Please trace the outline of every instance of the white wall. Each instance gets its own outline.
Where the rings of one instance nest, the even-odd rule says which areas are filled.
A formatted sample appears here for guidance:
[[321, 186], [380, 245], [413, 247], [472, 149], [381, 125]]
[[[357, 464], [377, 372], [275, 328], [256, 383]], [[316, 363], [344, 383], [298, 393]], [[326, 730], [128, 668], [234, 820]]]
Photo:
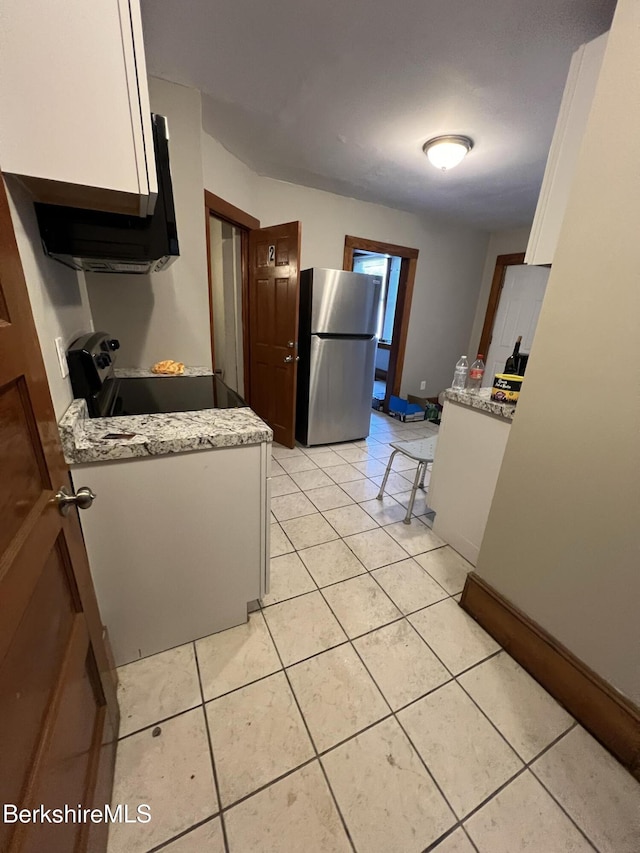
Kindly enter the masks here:
[[[401, 392], [432, 396], [449, 386], [455, 364], [469, 337], [477, 300], [480, 273], [488, 239], [485, 233], [421, 218], [409, 213], [263, 177], [258, 184], [258, 216], [264, 226], [299, 219], [302, 223], [301, 268], [314, 267], [342, 268], [345, 234], [420, 249], [413, 297]], [[427, 381], [426, 392], [419, 389], [421, 380]]]
[[[638, 239], [638, 200], [640, 196], [640, 83], [637, 36], [640, 29], [640, 4], [635, 0], [619, 0], [577, 166], [520, 399], [508, 442], [476, 569], [491, 585], [541, 625], [617, 689], [640, 705], [640, 537], [637, 529], [640, 512], [640, 361], [638, 357], [638, 319], [640, 315], [640, 243]], [[611, 127], [616, 129], [615, 157], [611, 149]], [[572, 368], [568, 375], [561, 368], [570, 361]]]
[[72, 399], [71, 385], [68, 378], [63, 379], [59, 367], [54, 341], [54, 337], [62, 337], [66, 348], [79, 335], [93, 329], [92, 321], [83, 274], [76, 272], [45, 256], [43, 251], [31, 197], [15, 179], [8, 176], [6, 182], [12, 219], [36, 328], [43, 356], [44, 363], [55, 412], [58, 419], [62, 416]]
[[388, 349], [377, 348], [376, 352], [375, 361], [375, 367], [380, 369], [386, 371], [388, 370], [390, 354], [390, 350]]
[[[470, 338], [466, 353], [473, 358], [477, 354], [491, 288], [493, 276], [498, 255], [525, 252], [529, 238], [530, 228], [524, 228], [494, 232], [490, 235], [482, 275], [482, 279]], [[483, 353], [486, 358], [487, 353]]]
[[257, 175], [201, 129], [200, 93], [151, 77], [150, 88], [153, 109], [168, 114], [181, 256], [169, 271], [133, 281], [131, 277], [87, 277], [95, 323], [125, 339], [120, 364], [144, 365], [160, 358], [174, 358], [190, 363], [210, 364], [204, 220], [201, 213], [203, 187], [253, 215], [265, 226], [296, 220], [302, 221], [301, 266], [341, 268], [345, 234], [413, 247], [420, 250], [413, 300], [401, 393], [419, 393], [420, 381], [427, 380], [426, 395], [435, 395], [449, 385], [456, 360], [467, 345], [477, 302], [480, 275], [488, 241], [488, 234], [374, 204], [279, 181]]
[[256, 189], [260, 179], [256, 173], [223, 147], [221, 143], [205, 132], [201, 130], [201, 139], [202, 161], [204, 188], [253, 216], [258, 217], [258, 202]]
[[149, 84], [152, 110], [168, 117], [170, 140], [171, 166], [180, 250], [180, 257], [165, 271], [144, 276], [90, 274], [86, 276], [90, 302], [96, 327], [109, 332], [121, 339], [122, 347], [118, 359], [119, 366], [149, 366], [160, 359], [171, 358], [192, 365], [210, 365], [211, 361], [201, 143], [201, 99], [198, 91], [150, 77]]
[[[449, 385], [455, 363], [467, 345], [477, 303], [481, 271], [486, 252], [488, 237], [486, 233], [424, 218], [406, 212], [256, 175], [215, 140], [203, 132], [202, 140], [203, 170], [206, 189], [257, 217], [264, 226], [297, 220], [302, 222], [301, 267], [342, 268], [345, 234], [418, 248], [420, 252], [417, 269], [401, 393], [435, 395]], [[427, 389], [421, 392], [418, 385], [426, 379]]]

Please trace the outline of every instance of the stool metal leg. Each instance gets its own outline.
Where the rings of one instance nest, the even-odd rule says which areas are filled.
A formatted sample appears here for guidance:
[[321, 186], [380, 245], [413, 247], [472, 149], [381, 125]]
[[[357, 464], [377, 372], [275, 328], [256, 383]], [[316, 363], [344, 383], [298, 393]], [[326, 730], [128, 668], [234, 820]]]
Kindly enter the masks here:
[[420, 479], [419, 488], [424, 491], [425, 489], [424, 484], [425, 476], [427, 469], [427, 463], [426, 461], [423, 465], [422, 470], [422, 475]]
[[419, 482], [424, 476], [424, 471], [426, 468], [426, 462], [419, 462], [417, 467], [409, 503], [406, 516], [404, 520], [404, 524], [410, 524], [412, 511]]
[[401, 451], [395, 449], [391, 455], [389, 459], [387, 467], [380, 488], [380, 490], [377, 496], [377, 500], [382, 500], [385, 488], [391, 469], [392, 463], [396, 454]]

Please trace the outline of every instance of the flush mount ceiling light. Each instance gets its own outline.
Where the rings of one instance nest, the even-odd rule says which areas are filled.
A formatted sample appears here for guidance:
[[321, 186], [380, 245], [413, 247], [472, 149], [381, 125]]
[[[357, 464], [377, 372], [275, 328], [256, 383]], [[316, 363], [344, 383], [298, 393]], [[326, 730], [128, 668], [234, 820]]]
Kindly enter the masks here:
[[423, 149], [424, 152], [433, 166], [444, 171], [451, 169], [458, 165], [464, 158], [473, 146], [473, 142], [470, 137], [459, 135], [443, 135], [431, 139], [424, 144]]

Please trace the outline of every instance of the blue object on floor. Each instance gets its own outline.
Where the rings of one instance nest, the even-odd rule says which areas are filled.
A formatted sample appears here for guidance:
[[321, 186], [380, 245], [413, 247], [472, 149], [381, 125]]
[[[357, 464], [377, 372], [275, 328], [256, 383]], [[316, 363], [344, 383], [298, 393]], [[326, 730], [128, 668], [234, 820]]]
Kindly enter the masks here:
[[412, 414], [424, 411], [422, 407], [414, 403], [410, 403], [406, 400], [392, 395], [390, 398], [389, 406], [390, 412], [396, 412], [403, 415]]

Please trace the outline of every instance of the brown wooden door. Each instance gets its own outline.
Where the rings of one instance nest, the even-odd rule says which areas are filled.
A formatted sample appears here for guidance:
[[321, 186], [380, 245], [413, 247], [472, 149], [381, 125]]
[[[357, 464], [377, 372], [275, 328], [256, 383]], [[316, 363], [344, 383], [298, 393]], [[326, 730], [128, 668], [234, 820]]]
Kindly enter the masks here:
[[[72, 487], [64, 459], [10, 215], [4, 183], [0, 175], [0, 730], [0, 802], [24, 808], [103, 805], [110, 801], [118, 720], [114, 675], [110, 665], [76, 509], [63, 518], [52, 499], [60, 486]], [[0, 817], [0, 850], [12, 853], [72, 853], [106, 850], [106, 824], [4, 823]]]
[[286, 224], [249, 231], [249, 305], [251, 406], [273, 429], [275, 441], [287, 447], [293, 447], [295, 443], [295, 427], [299, 285], [299, 266], [301, 227], [299, 221]]

